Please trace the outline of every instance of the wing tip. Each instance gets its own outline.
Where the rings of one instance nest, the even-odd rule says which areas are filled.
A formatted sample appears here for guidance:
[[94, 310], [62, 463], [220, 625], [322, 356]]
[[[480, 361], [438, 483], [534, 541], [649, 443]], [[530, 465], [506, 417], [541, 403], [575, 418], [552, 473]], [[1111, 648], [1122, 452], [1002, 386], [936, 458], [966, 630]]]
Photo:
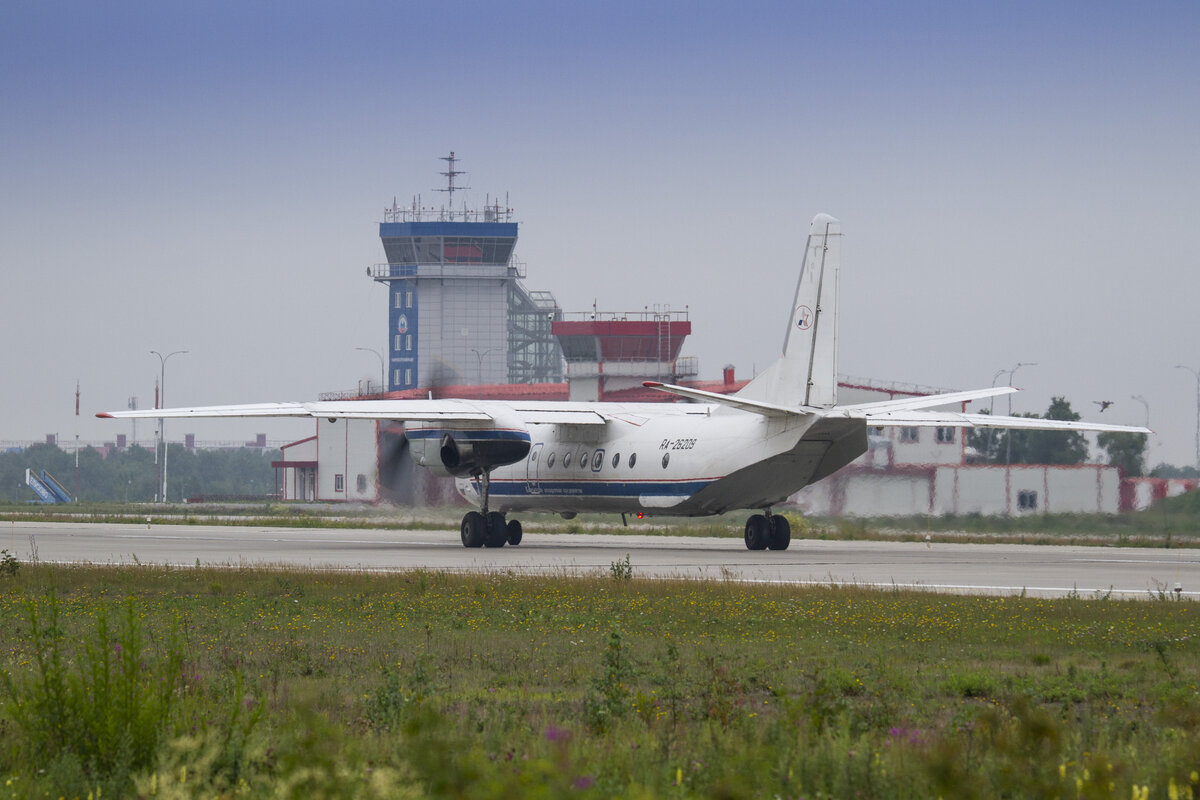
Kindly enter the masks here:
[[98, 418], [106, 419], [110, 419], [114, 418], [112, 413], [108, 412], [96, 412], [95, 415]]
[[656, 381], [643, 381], [642, 385], [646, 388], [660, 388], [666, 385], [662, 382]]

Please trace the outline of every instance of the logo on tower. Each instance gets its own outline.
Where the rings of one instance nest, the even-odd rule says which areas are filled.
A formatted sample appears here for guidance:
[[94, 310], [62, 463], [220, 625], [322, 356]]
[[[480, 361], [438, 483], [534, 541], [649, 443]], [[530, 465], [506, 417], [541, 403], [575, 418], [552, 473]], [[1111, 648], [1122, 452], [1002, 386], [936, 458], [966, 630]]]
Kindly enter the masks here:
[[795, 317], [797, 326], [800, 330], [807, 330], [811, 327], [814, 315], [811, 309], [807, 305], [802, 305], [797, 308]]
[[398, 316], [397, 329], [398, 333], [405, 334], [408, 332], [409, 325], [407, 317], [404, 313]]

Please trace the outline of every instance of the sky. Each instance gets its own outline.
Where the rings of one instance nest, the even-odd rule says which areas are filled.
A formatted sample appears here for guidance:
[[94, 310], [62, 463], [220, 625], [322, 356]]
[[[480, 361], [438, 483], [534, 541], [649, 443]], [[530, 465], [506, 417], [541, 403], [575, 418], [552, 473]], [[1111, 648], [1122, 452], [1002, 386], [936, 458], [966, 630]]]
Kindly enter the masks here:
[[[436, 201], [443, 155], [456, 151], [472, 205], [505, 196], [522, 226], [517, 249], [531, 289], [551, 290], [565, 310], [632, 310], [655, 304], [688, 311], [694, 330], [683, 351], [699, 359], [701, 377], [717, 379], [725, 363], [747, 378], [777, 357], [809, 221], [822, 211], [842, 220], [840, 371], [847, 376], [952, 389], [984, 388], [1017, 363], [1012, 412], [1045, 412], [1052, 396], [1063, 396], [1087, 419], [1152, 426], [1150, 462], [1194, 463], [1199, 379], [1200, 345], [1196, 323], [1200, 260], [1200, 6], [1192, 2], [624, 2], [120, 2], [9, 1], [0, 6], [0, 262], [3, 276], [0, 441], [111, 440], [129, 424], [95, 420], [94, 411], [152, 406], [160, 353], [188, 350], [165, 364], [167, 405], [306, 400], [379, 375], [376, 357], [355, 347], [387, 348], [387, 289], [366, 277], [366, 267], [385, 261], [376, 226], [394, 199]], [[208, 441], [244, 439], [261, 430], [280, 441], [310, 434], [310, 422], [224, 421], [173, 423], [169, 433]], [[82, 416], [73, 416], [78, 381]]]

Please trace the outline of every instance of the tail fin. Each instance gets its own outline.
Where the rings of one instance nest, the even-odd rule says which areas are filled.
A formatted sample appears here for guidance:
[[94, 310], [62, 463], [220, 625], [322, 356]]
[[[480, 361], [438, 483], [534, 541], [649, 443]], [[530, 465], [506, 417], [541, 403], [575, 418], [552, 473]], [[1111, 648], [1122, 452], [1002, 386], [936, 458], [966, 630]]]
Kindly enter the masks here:
[[838, 277], [840, 258], [841, 231], [839, 221], [825, 214], [819, 214], [812, 222], [794, 299], [783, 344], [783, 353], [778, 361], [744, 387], [737, 395], [747, 398], [790, 407], [800, 405], [828, 407], [836, 405], [837, 385], [837, 349]]

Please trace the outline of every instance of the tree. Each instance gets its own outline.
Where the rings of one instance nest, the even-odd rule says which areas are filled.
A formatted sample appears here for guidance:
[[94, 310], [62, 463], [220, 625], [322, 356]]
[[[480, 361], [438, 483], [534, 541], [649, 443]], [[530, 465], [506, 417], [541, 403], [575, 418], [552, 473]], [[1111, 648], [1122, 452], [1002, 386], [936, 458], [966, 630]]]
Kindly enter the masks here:
[[[1088, 443], [1085, 435], [1078, 431], [1028, 431], [1029, 446], [1021, 463], [1067, 465], [1084, 463], [1088, 456]], [[1063, 397], [1053, 397], [1045, 417], [1050, 420], [1079, 421], [1081, 417]]]
[[1097, 444], [1106, 452], [1108, 464], [1119, 468], [1125, 477], [1141, 477], [1145, 471], [1145, 452], [1147, 445], [1147, 438], [1146, 434], [1118, 432], [1102, 432], [1097, 437]]
[[[279, 451], [262, 451], [252, 448], [192, 451], [172, 443], [170, 458], [170, 492], [172, 499], [195, 495], [268, 495], [275, 490], [275, 474], [270, 462], [279, 457]], [[121, 450], [109, 450], [106, 457], [92, 446], [79, 450], [78, 496], [81, 501], [149, 502], [154, 496], [157, 471], [152, 451], [136, 446]], [[0, 502], [29, 502], [35, 497], [25, 483], [25, 468], [38, 472], [44, 468], [60, 480], [69, 491], [75, 492], [75, 452], [62, 450], [52, 445], [38, 444], [21, 451], [0, 453]]]
[[[1088, 444], [1084, 433], [1076, 431], [1048, 431], [1017, 429], [976, 429], [968, 430], [968, 444], [979, 452], [984, 462], [994, 464], [1047, 464], [1066, 465], [1083, 463], [1088, 457]], [[1040, 418], [1069, 421], [1078, 421], [1080, 417], [1063, 397], [1053, 397], [1045, 416], [1028, 413], [1017, 415], [1026, 418]]]

